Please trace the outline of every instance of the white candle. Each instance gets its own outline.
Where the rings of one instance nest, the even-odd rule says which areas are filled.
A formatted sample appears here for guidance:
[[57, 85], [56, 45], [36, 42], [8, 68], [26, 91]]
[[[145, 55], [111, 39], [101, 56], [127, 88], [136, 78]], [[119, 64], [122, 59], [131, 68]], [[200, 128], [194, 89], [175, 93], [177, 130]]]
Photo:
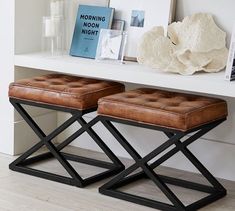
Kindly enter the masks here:
[[45, 22], [44, 21], [45, 27], [45, 37], [52, 37], [56, 36], [55, 27], [56, 29], [55, 22], [50, 18], [44, 20]]

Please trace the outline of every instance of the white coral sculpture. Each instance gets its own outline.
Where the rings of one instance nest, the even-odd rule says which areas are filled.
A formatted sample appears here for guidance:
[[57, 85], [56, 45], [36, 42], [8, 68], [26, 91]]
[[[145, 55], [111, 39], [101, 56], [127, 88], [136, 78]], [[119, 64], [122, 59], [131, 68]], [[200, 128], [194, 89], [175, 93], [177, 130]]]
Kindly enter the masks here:
[[218, 72], [225, 68], [228, 55], [228, 50], [226, 47], [226, 33], [217, 26], [214, 21], [212, 15], [204, 13], [200, 13], [184, 18], [183, 22], [175, 22], [168, 26], [168, 37], [164, 37], [164, 31], [163, 27], [155, 27], [143, 35], [138, 48], [138, 54], [137, 59], [140, 64], [143, 64], [162, 71], [169, 72], [179, 73], [183, 75], [191, 75], [198, 71], [213, 72]]

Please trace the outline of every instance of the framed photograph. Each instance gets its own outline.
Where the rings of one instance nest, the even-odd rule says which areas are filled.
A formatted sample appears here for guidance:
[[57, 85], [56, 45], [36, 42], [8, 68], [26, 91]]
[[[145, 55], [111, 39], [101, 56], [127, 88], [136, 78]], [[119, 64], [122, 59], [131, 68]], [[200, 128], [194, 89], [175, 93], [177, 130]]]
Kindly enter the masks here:
[[126, 49], [125, 60], [136, 60], [137, 52], [137, 46], [140, 39], [143, 34], [155, 26], [163, 26], [167, 31], [167, 25], [171, 22], [174, 15], [175, 6], [175, 0], [131, 0], [131, 4], [127, 4], [125, 0], [110, 0], [110, 5], [108, 6], [115, 8], [115, 12], [114, 19], [125, 20], [125, 25], [124, 30], [128, 32], [128, 36]]
[[101, 29], [99, 39], [96, 55], [96, 60], [103, 60], [116, 61], [122, 63], [123, 61], [124, 54], [126, 43], [127, 34], [125, 31], [119, 30], [105, 29]]

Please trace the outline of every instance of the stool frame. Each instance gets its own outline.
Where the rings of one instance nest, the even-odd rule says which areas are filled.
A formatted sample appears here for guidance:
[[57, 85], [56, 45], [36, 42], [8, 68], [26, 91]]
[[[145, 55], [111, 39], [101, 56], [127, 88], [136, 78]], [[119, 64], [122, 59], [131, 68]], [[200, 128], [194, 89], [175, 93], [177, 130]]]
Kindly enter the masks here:
[[[24, 153], [8, 166], [11, 170], [27, 174], [46, 179], [78, 187], [84, 187], [88, 185], [121, 172], [125, 167], [92, 128], [99, 120], [99, 116], [87, 123], [84, 119], [83, 115], [97, 110], [95, 108], [84, 110], [79, 110], [46, 104], [24, 100], [13, 98], [9, 98], [10, 102], [39, 138], [41, 140]], [[47, 136], [29, 114], [22, 105], [25, 105], [42, 108], [69, 113], [72, 115], [70, 118], [48, 135]], [[112, 162], [102, 161], [62, 152], [60, 152], [77, 138], [85, 132], [87, 132], [94, 141], [99, 146]], [[66, 171], [70, 177], [63, 176], [48, 172], [28, 167], [28, 165], [47, 160], [47, 159], [56, 158]], [[78, 162], [92, 166], [95, 166], [103, 168], [108, 170], [87, 178], [83, 179], [72, 166], [68, 161], [73, 161]], [[75, 122], [78, 122], [82, 127], [56, 147], [51, 141]], [[31, 157], [31, 155], [37, 151], [44, 146], [50, 151], [45, 153]]]
[[[225, 196], [226, 194], [226, 190], [201, 163], [187, 147], [199, 138], [226, 120], [226, 118], [221, 119], [184, 132], [177, 130], [147, 124], [128, 120], [118, 119], [113, 117], [101, 116], [101, 121], [104, 125], [134, 160], [135, 164], [132, 165], [105, 184], [99, 188], [99, 192], [106, 195], [128, 201], [138, 204], [166, 211], [196, 210], [205, 206]], [[143, 157], [139, 154], [123, 136], [115, 127], [112, 122], [135, 126], [155, 130], [162, 131], [169, 139], [161, 145], [145, 156]], [[210, 186], [162, 175], [158, 174], [153, 170], [178, 152], [182, 152], [187, 159], [192, 163], [207, 180], [212, 185]], [[144, 178], [152, 180], [169, 200], [173, 204], [169, 204], [138, 196], [120, 191], [118, 188], [120, 188], [131, 183]], [[206, 193], [209, 195], [187, 206], [177, 197], [167, 185], [169, 184]], [[147, 163], [150, 161], [168, 149], [170, 150], [167, 152], [151, 164]], [[141, 168], [141, 172], [133, 174], [134, 170]], [[182, 141], [180, 140], [187, 135], [187, 140]], [[173, 150], [168, 148], [174, 146]], [[192, 132], [192, 135], [188, 137]]]

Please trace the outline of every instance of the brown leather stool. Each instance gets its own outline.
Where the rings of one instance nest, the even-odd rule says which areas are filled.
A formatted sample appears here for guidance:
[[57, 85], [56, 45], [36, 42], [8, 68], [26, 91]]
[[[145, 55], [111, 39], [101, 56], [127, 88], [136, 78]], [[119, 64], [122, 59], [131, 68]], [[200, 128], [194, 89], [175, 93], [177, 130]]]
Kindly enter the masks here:
[[[15, 108], [32, 129], [41, 141], [27, 151], [12, 163], [9, 166], [12, 170], [51, 180], [76, 186], [82, 187], [115, 174], [124, 169], [123, 165], [119, 160], [95, 132], [91, 127], [99, 121], [98, 116], [88, 123], [83, 119], [83, 115], [97, 110], [97, 102], [99, 98], [124, 91], [124, 85], [118, 83], [78, 77], [60, 74], [50, 74], [43, 76], [20, 80], [11, 84], [9, 88], [9, 95], [10, 101]], [[70, 113], [71, 117], [47, 136], [32, 118], [22, 105], [26, 105]], [[106, 162], [70, 154], [62, 152], [62, 150], [83, 133], [87, 132], [109, 158], [113, 162]], [[71, 177], [67, 177], [31, 168], [27, 166], [50, 158], [56, 158], [70, 176]], [[108, 170], [93, 176], [85, 179], [81, 177], [68, 161], [73, 161], [100, 167]], [[51, 141], [75, 122], [78, 122], [82, 127], [79, 129], [62, 143], [56, 146]], [[31, 157], [33, 153], [39, 150], [42, 146], [45, 146], [50, 152]]]
[[[187, 147], [203, 135], [227, 119], [227, 105], [225, 101], [218, 99], [187, 94], [183, 94], [146, 88], [147, 89], [139, 89], [106, 97], [99, 100], [98, 112], [101, 117], [102, 122], [135, 161], [134, 164], [119, 174], [106, 184], [99, 189], [100, 193], [139, 204], [163, 210], [196, 210], [221, 198], [226, 195], [226, 190], [198, 160]], [[142, 157], [114, 126], [111, 122], [115, 122], [140, 127], [161, 131], [165, 134], [168, 140], [148, 154]], [[157, 174], [154, 170], [160, 165], [178, 152], [182, 152], [186, 158], [190, 161], [207, 180], [211, 185], [200, 184]], [[122, 192], [117, 189], [133, 182], [143, 178], [147, 178], [153, 181], [169, 200], [171, 204], [161, 202]], [[169, 184], [198, 191], [205, 192], [207, 196], [189, 205], [185, 205], [166, 184]], [[160, 155], [157, 160], [149, 164], [150, 161]], [[138, 173], [134, 173], [140, 167], [142, 171]], [[143, 144], [147, 144], [146, 139]]]

